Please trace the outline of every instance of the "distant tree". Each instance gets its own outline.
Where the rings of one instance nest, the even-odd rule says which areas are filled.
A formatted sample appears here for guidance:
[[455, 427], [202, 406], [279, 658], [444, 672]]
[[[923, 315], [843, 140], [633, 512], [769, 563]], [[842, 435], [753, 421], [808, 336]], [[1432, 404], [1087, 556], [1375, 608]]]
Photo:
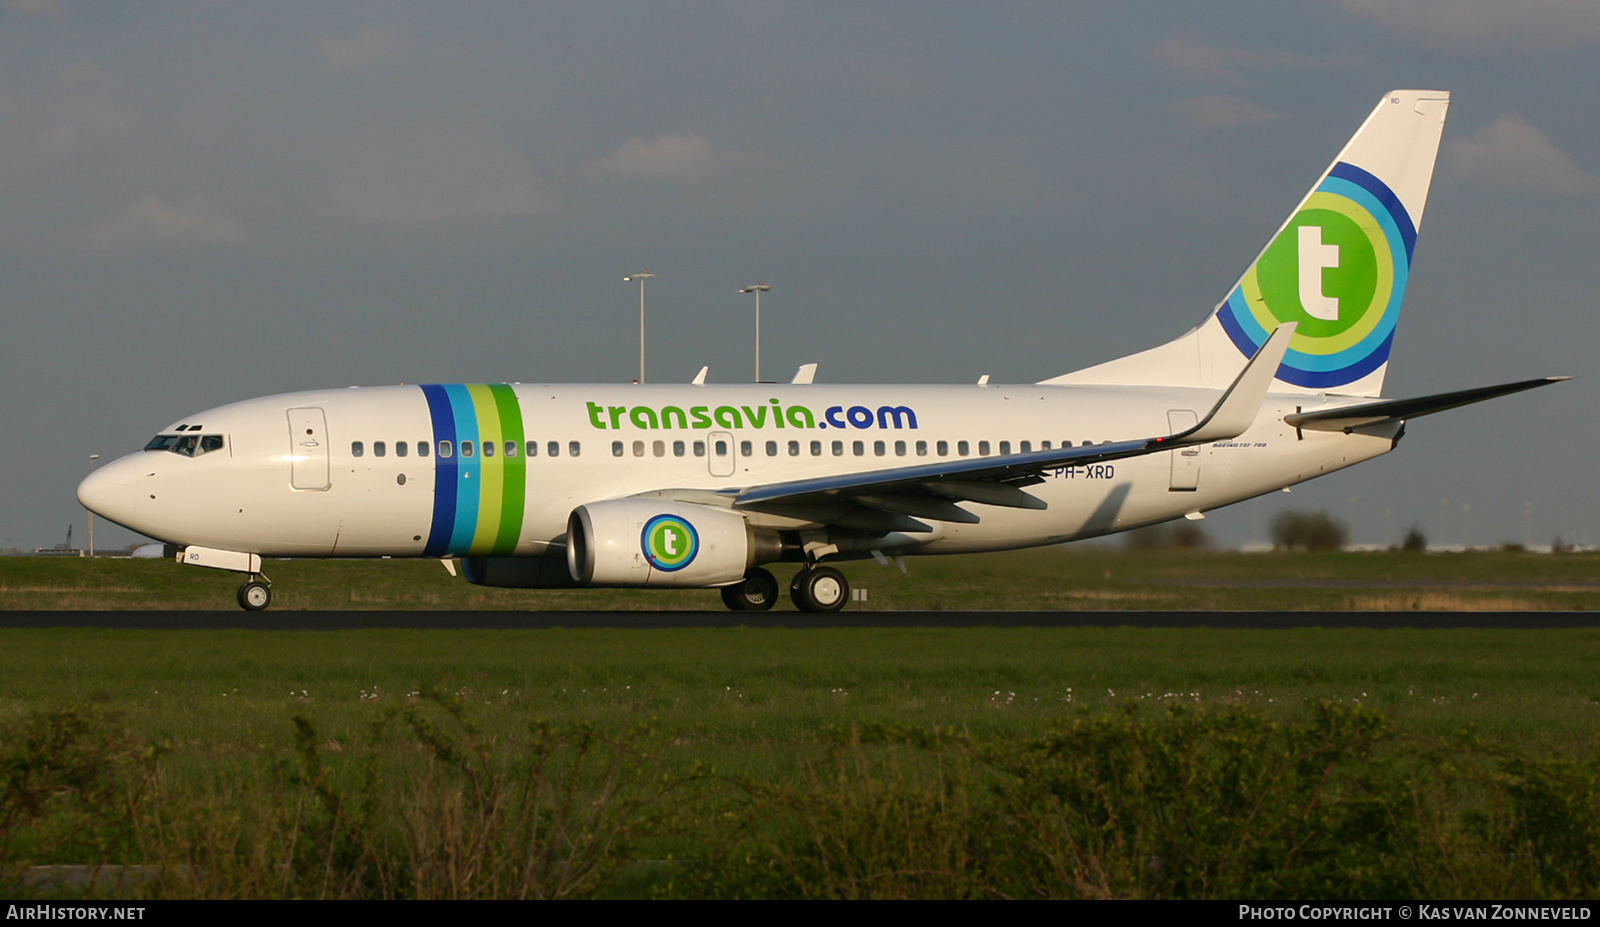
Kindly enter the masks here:
[[1348, 536], [1348, 530], [1345, 524], [1333, 518], [1325, 511], [1310, 513], [1286, 510], [1278, 514], [1272, 521], [1271, 528], [1274, 548], [1284, 550], [1332, 551], [1344, 548]]
[[1413, 526], [1406, 533], [1399, 547], [1402, 551], [1415, 553], [1425, 551], [1427, 544], [1425, 535], [1419, 526]]
[[1141, 551], [1171, 550], [1176, 549], [1189, 550], [1204, 549], [1211, 546], [1211, 539], [1200, 526], [1191, 521], [1183, 520], [1152, 525], [1126, 532], [1124, 536], [1127, 549]]

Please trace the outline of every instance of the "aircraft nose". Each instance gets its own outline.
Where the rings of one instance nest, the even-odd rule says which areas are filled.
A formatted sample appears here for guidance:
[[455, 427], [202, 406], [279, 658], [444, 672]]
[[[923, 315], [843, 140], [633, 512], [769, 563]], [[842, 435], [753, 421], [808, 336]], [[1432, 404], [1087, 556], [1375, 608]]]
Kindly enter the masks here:
[[133, 472], [136, 467], [129, 458], [124, 457], [109, 463], [96, 470], [81, 482], [77, 491], [77, 498], [86, 509], [109, 520], [120, 521], [132, 513], [134, 502]]

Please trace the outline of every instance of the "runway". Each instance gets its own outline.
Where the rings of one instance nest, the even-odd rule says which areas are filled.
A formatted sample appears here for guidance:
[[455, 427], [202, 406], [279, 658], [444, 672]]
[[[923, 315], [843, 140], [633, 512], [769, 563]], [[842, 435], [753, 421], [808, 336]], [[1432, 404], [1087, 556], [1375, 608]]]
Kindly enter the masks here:
[[786, 629], [901, 628], [1198, 628], [1266, 630], [1299, 628], [1432, 629], [1547, 629], [1600, 628], [1600, 612], [1518, 611], [1443, 612], [1263, 611], [936, 611], [926, 612], [848, 611], [822, 616], [789, 611], [727, 612], [642, 611], [638, 612], [348, 611], [270, 611], [256, 613], [224, 611], [0, 611], [0, 629], [93, 628], [103, 629], [312, 631], [396, 629], [441, 630], [627, 629], [640, 631], [691, 628], [782, 628]]

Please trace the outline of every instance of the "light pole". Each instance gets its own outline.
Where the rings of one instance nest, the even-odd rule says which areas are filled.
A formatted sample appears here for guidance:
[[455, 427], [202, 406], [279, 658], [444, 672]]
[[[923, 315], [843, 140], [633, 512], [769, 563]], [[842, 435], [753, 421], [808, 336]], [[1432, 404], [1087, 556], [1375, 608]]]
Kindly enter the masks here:
[[739, 293], [749, 294], [753, 293], [755, 297], [755, 347], [754, 364], [755, 382], [760, 382], [760, 346], [761, 342], [760, 327], [760, 301], [762, 293], [770, 291], [773, 287], [761, 283], [740, 288]]
[[[95, 555], [93, 520], [93, 511], [85, 509], [88, 513], [88, 554], [89, 558], [93, 559]], [[94, 462], [98, 460], [100, 455], [92, 453], [89, 457], [91, 475], [95, 467]]]
[[640, 290], [639, 329], [639, 373], [638, 382], [642, 384], [645, 382], [645, 284], [646, 280], [656, 275], [648, 272], [640, 272], [623, 277], [625, 282], [638, 281]]

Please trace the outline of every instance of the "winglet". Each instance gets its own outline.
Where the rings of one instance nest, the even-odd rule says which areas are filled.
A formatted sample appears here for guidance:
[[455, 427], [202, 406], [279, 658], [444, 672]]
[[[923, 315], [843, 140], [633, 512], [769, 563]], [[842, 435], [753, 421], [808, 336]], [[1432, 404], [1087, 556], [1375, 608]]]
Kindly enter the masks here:
[[793, 384], [813, 384], [818, 367], [818, 363], [807, 363], [799, 366], [791, 382]]
[[708, 374], [709, 366], [703, 366], [690, 383], [694, 385], [704, 385]]
[[1175, 444], [1194, 445], [1233, 438], [1247, 430], [1253, 423], [1285, 355], [1297, 323], [1285, 323], [1277, 327], [1207, 416], [1192, 429], [1172, 436], [1169, 441]]

